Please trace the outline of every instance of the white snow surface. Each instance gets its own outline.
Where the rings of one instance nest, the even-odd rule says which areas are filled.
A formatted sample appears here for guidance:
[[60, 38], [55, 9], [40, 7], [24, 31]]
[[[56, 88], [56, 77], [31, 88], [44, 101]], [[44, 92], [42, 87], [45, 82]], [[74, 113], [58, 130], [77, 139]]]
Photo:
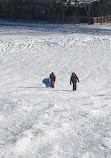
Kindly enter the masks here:
[[[95, 25], [91, 26], [85, 25], [59, 25], [39, 24], [35, 26], [9, 26], [1, 25], [0, 28], [0, 158], [111, 158], [111, 25]], [[43, 79], [48, 77], [51, 72], [55, 72], [56, 78], [55, 89], [50, 88], [46, 88], [42, 81]], [[77, 75], [80, 81], [77, 85], [77, 91], [72, 91], [72, 85], [70, 85], [70, 77], [72, 72], [76, 72]]]

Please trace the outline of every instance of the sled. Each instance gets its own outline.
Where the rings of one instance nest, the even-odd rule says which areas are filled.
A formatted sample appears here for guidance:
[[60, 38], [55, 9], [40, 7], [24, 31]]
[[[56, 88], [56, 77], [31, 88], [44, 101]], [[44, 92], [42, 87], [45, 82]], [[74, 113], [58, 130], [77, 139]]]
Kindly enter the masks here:
[[42, 79], [44, 80], [42, 81], [48, 89], [50, 87], [50, 83], [49, 78], [44, 78], [46, 79]]

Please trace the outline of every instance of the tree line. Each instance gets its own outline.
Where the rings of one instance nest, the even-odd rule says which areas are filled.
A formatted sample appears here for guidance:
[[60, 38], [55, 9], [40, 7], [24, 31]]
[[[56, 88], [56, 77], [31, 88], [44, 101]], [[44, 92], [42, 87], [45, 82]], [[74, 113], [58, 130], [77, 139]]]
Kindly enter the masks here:
[[[78, 4], [76, 0], [74, 4], [72, 4], [70, 0], [69, 1], [65, 0], [0, 0], [0, 18], [5, 19], [10, 19], [14, 21], [18, 20], [29, 21], [40, 21], [42, 20], [50, 22], [66, 22], [70, 19], [73, 19], [73, 17], [80, 20], [80, 17], [85, 23], [85, 19], [87, 19], [90, 10], [90, 17], [107, 15], [111, 15], [111, 3], [110, 3], [107, 1], [103, 0], [91, 2], [89, 5], [88, 3], [84, 3]], [[89, 7], [90, 4], [90, 8]]]

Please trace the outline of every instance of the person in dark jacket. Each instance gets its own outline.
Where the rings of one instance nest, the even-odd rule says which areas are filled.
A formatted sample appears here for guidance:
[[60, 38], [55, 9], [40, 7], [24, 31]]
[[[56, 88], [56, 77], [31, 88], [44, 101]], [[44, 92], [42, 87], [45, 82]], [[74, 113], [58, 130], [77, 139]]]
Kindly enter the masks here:
[[52, 72], [50, 75], [49, 80], [50, 78], [50, 87], [54, 88], [55, 86], [54, 85], [56, 78], [55, 74]]
[[73, 84], [73, 91], [75, 91], [77, 86], [76, 84], [78, 80], [79, 83], [79, 79], [75, 73], [76, 72], [73, 72], [70, 79], [70, 85]]

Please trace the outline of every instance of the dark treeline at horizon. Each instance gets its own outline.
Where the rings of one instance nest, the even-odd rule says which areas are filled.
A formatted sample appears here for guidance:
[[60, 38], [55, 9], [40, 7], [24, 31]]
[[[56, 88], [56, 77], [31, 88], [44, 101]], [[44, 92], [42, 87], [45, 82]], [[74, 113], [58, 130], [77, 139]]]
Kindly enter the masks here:
[[[0, 0], [0, 18], [3, 19], [19, 20], [28, 21], [38, 21], [42, 20], [50, 22], [60, 22], [69, 21], [69, 22], [74, 20], [76, 22], [80, 20], [80, 18], [84, 21], [82, 22], [86, 22], [86, 20], [89, 15], [89, 10], [90, 12], [90, 17], [103, 16], [107, 15], [111, 15], [111, 3], [108, 3], [108, 1], [100, 0], [102, 1], [95, 1], [89, 4], [84, 3], [78, 4], [76, 3], [72, 4], [66, 0]], [[77, 2], [76, 0], [74, 1]], [[89, 9], [90, 6], [90, 11]]]

